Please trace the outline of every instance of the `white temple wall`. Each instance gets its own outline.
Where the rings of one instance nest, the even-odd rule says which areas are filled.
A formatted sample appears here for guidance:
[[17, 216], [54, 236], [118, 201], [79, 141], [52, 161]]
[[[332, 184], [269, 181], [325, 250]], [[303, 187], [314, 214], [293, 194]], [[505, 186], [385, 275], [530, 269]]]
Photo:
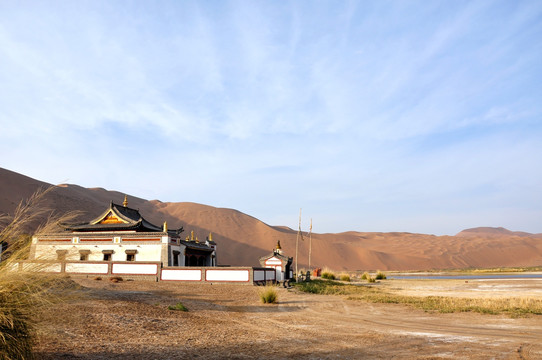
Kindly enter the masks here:
[[161, 255], [162, 245], [159, 243], [155, 244], [127, 245], [118, 245], [114, 244], [100, 245], [59, 245], [41, 244], [39, 243], [35, 245], [35, 259], [44, 260], [58, 260], [58, 250], [62, 251], [66, 251], [65, 256], [65, 261], [80, 261], [81, 251], [89, 251], [88, 257], [88, 261], [104, 261], [104, 256], [103, 251], [112, 250], [111, 261], [126, 261], [127, 257], [126, 250], [136, 250], [135, 261], [161, 261]]

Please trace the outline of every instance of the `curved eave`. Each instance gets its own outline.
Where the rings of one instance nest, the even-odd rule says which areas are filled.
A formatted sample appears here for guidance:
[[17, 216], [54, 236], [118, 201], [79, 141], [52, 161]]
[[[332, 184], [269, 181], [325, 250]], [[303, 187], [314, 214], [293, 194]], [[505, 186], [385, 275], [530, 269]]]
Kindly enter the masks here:
[[288, 257], [284, 255], [273, 253], [270, 254], [262, 257], [260, 257], [259, 262], [264, 261], [269, 259], [273, 257], [275, 257], [281, 260], [286, 261], [293, 261], [293, 257]]

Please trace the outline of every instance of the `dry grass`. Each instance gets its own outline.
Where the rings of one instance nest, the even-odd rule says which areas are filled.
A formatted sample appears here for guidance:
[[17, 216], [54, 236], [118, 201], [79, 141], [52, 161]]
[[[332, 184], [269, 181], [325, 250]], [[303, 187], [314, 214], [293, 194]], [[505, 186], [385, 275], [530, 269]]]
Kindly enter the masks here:
[[531, 315], [542, 315], [542, 299], [533, 297], [491, 298], [467, 298], [436, 296], [413, 296], [392, 294], [373, 286], [358, 286], [329, 281], [322, 281], [316, 280], [308, 283], [299, 284], [295, 284], [301, 291], [318, 294], [335, 295], [348, 295], [347, 299], [377, 303], [403, 304], [422, 309], [426, 311], [437, 311], [443, 313], [466, 312], [476, 312], [484, 314], [505, 314], [511, 317]]
[[271, 285], [267, 285], [263, 289], [259, 291], [259, 296], [262, 303], [266, 304], [270, 304], [277, 303], [278, 301], [278, 293], [276, 287]]
[[56, 225], [60, 218], [51, 216], [51, 212], [40, 205], [44, 197], [52, 188], [40, 190], [26, 201], [20, 203], [12, 217], [6, 214], [0, 215], [0, 240], [8, 244], [7, 251], [2, 254], [2, 260], [0, 264], [0, 359], [6, 360], [17, 359], [32, 359], [32, 343], [33, 327], [32, 316], [38, 308], [58, 301], [67, 294], [67, 290], [73, 288], [73, 283], [65, 278], [38, 273], [48, 264], [27, 264], [24, 268], [17, 271], [19, 261], [24, 260], [28, 255], [31, 239], [30, 235], [25, 235], [25, 231], [40, 219], [47, 218], [46, 224], [37, 231], [45, 231]]

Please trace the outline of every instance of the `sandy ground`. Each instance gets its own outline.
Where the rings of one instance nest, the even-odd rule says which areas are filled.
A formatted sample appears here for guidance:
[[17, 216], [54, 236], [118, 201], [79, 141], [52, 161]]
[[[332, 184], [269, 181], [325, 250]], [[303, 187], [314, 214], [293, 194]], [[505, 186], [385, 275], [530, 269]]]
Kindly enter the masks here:
[[[513, 319], [507, 317], [469, 313], [449, 314], [429, 313], [401, 305], [368, 303], [346, 299], [341, 296], [312, 295], [280, 288], [278, 305], [262, 305], [257, 295], [260, 288], [252, 286], [139, 282], [126, 282], [114, 284], [106, 281], [78, 280], [85, 288], [83, 297], [47, 309], [40, 315], [39, 336], [36, 348], [38, 359], [253, 359], [538, 359], [542, 359], [542, 316]], [[542, 281], [499, 281], [482, 282], [446, 281], [439, 284], [432, 281], [393, 280], [381, 284], [396, 292], [414, 293], [426, 295], [462, 293], [474, 296], [500, 296], [502, 286], [513, 286], [515, 290], [540, 296]], [[170, 311], [167, 307], [181, 301], [190, 312]]]

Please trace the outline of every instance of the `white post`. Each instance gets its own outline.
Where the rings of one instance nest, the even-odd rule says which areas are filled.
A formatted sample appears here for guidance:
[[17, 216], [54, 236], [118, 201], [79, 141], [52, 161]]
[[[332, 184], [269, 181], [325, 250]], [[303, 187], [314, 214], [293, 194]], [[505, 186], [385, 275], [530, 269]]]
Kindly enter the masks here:
[[295, 259], [296, 265], [296, 282], [299, 282], [298, 263], [298, 249], [299, 237], [301, 229], [301, 211], [302, 209], [300, 207], [299, 224], [298, 231], [296, 239], [296, 261]]

